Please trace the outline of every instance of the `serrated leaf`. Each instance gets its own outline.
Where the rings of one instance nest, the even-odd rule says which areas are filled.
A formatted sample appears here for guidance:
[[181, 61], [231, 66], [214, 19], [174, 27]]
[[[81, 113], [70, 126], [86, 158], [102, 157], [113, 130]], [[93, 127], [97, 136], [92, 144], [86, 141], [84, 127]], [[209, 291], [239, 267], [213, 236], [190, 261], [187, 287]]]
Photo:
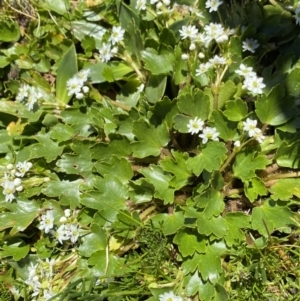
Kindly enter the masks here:
[[235, 122], [230, 121], [225, 117], [221, 111], [213, 111], [212, 116], [214, 120], [216, 129], [219, 133], [219, 135], [222, 139], [226, 141], [231, 140], [235, 140], [238, 136], [237, 127], [237, 123]]
[[286, 78], [286, 85], [287, 93], [297, 98], [298, 97], [300, 96], [300, 84], [299, 80], [300, 74], [300, 68], [298, 67], [297, 67], [288, 74]]
[[63, 56], [59, 64], [57, 69], [56, 86], [56, 96], [58, 100], [64, 103], [68, 103], [72, 96], [73, 95], [68, 95], [68, 91], [66, 87], [67, 81], [71, 78], [78, 72], [77, 61], [77, 55], [76, 50], [74, 44], [72, 44], [70, 48], [68, 50]]
[[161, 99], [164, 95], [166, 87], [167, 80], [167, 76], [161, 75], [154, 75], [150, 74], [146, 85], [145, 92], [147, 99], [150, 103], [155, 103]]
[[178, 101], [178, 106], [180, 113], [183, 113], [190, 116], [189, 120], [195, 117], [201, 118], [203, 121], [207, 120], [210, 112], [210, 104], [209, 97], [206, 95], [200, 90], [199, 90], [193, 95], [192, 95], [188, 93], [180, 95]]
[[200, 208], [204, 208], [203, 213], [204, 217], [208, 219], [213, 217], [214, 216], [218, 216], [223, 211], [225, 207], [225, 203], [224, 202], [223, 197], [220, 192], [213, 189], [214, 188], [209, 188], [203, 192], [198, 196], [195, 197], [194, 200], [196, 202], [196, 206]]
[[224, 111], [224, 115], [230, 120], [233, 121], [240, 121], [243, 119], [244, 119], [248, 112], [248, 108], [246, 102], [240, 99], [235, 99], [237, 100], [229, 101], [226, 104], [226, 110]]
[[174, 195], [175, 189], [171, 188], [169, 185], [169, 183], [172, 177], [169, 173], [165, 172], [162, 168], [153, 164], [151, 164], [148, 168], [144, 168], [139, 170], [139, 172], [145, 176], [146, 181], [153, 185], [155, 187], [155, 191], [154, 196], [164, 201], [165, 204], [173, 203], [174, 199]]
[[279, 166], [283, 167], [287, 167], [291, 168], [296, 169], [300, 168], [300, 141], [296, 141], [296, 142], [289, 145], [285, 142], [282, 143], [279, 147], [276, 152], [276, 161]]
[[212, 252], [209, 252], [209, 249], [206, 250], [208, 251], [203, 254], [200, 254], [200, 258], [198, 266], [199, 271], [201, 275], [204, 280], [208, 280], [212, 283], [215, 284], [218, 280], [220, 276], [220, 274], [222, 270], [221, 263], [221, 257]]
[[204, 281], [199, 275], [197, 271], [194, 274], [186, 276], [184, 279], [185, 290], [187, 295], [189, 296], [193, 296], [197, 294], [198, 293], [200, 299], [206, 301], [210, 301], [212, 298], [215, 292], [214, 285], [212, 284], [208, 281]]
[[50, 136], [51, 138], [60, 142], [68, 140], [74, 135], [74, 131], [72, 127], [59, 123], [52, 128], [50, 132]]
[[182, 264], [182, 270], [184, 275], [190, 274], [195, 272], [198, 267], [199, 260], [200, 258], [200, 253], [199, 255], [196, 251], [193, 256], [186, 258]]
[[201, 253], [205, 252], [206, 242], [206, 238], [194, 230], [192, 229], [185, 228], [178, 231], [173, 240], [174, 243], [178, 245], [179, 250], [184, 257], [190, 256], [194, 254], [196, 252]]
[[255, 207], [252, 212], [251, 221], [253, 229], [258, 231], [262, 235], [266, 237], [274, 232], [275, 229], [281, 230], [283, 228], [289, 227], [295, 224], [292, 219], [294, 215], [289, 208], [284, 205], [280, 205], [272, 200], [267, 200], [259, 207]]
[[10, 257], [12, 256], [15, 261], [18, 261], [25, 257], [28, 253], [30, 249], [30, 246], [23, 241], [22, 239], [18, 238], [13, 238], [8, 240], [7, 240], [3, 246], [3, 250], [1, 251], [0, 252], [0, 256], [1, 258]]
[[183, 153], [175, 151], [172, 151], [172, 156], [174, 157], [165, 157], [162, 161], [161, 159], [160, 164], [164, 169], [164, 170], [169, 172], [173, 174], [174, 176], [171, 181], [170, 184], [173, 188], [179, 189], [189, 183], [189, 182], [188, 178], [192, 176], [192, 171], [188, 168], [187, 164], [187, 160], [189, 157], [187, 153]]
[[165, 124], [164, 123], [156, 127], [148, 124], [145, 121], [141, 120], [133, 123], [133, 132], [136, 137], [138, 141], [132, 143], [133, 155], [138, 158], [144, 158], [150, 156], [159, 156], [162, 147], [166, 146], [169, 141], [169, 134]]
[[145, 69], [146, 69], [151, 72], [152, 75], [168, 74], [169, 72], [173, 70], [172, 61], [171, 63], [170, 58], [169, 56], [164, 54], [162, 55], [157, 54], [153, 51], [145, 51], [145, 50], [141, 52], [142, 58], [145, 64]]
[[259, 98], [256, 102], [256, 113], [259, 118], [261, 122], [276, 126], [282, 124], [286, 122], [294, 116], [295, 112], [294, 103], [294, 99], [290, 98], [285, 98], [285, 90], [282, 85], [278, 85], [272, 89], [270, 93], [269, 93], [267, 97], [263, 95], [263, 96]]
[[269, 190], [272, 194], [272, 199], [277, 200], [284, 201], [288, 201], [294, 196], [295, 196], [300, 199], [300, 179], [296, 178], [294, 179], [279, 179]]
[[219, 92], [218, 103], [218, 109], [222, 109], [228, 100], [231, 100], [235, 94], [237, 90], [236, 86], [233, 81], [229, 80], [224, 83], [221, 84]]
[[245, 187], [244, 185], [245, 191], [245, 193], [248, 199], [252, 202], [253, 202], [260, 196], [268, 194], [268, 192], [265, 186], [263, 181], [256, 177], [257, 178], [253, 178], [245, 182]]
[[250, 226], [250, 216], [240, 212], [233, 212], [225, 215], [225, 220], [228, 227], [228, 233], [225, 237], [226, 244], [230, 247], [234, 245], [241, 243], [239, 242], [245, 240], [245, 234], [240, 230], [243, 228], [249, 228]]
[[13, 22], [11, 19], [7, 18], [6, 19], [7, 20], [6, 22], [4, 17], [4, 19], [1, 20], [0, 25], [0, 41], [7, 42], [13, 42], [19, 40], [20, 36], [20, 30], [17, 22]]
[[181, 114], [177, 114], [177, 115], [173, 117], [174, 125], [174, 129], [178, 130], [181, 133], [188, 133], [189, 131], [187, 124], [188, 125], [191, 118], [191, 117]]
[[217, 142], [208, 142], [202, 150], [202, 152], [196, 156], [188, 159], [187, 162], [187, 167], [192, 170], [195, 175], [199, 176], [204, 169], [207, 171], [211, 172], [215, 170], [218, 170], [226, 157], [227, 150], [224, 144], [225, 143]]
[[169, 214], [164, 213], [155, 215], [155, 216], [150, 219], [155, 223], [153, 224], [159, 226], [161, 223], [162, 227], [162, 230], [165, 235], [170, 235], [176, 233], [179, 229], [183, 227], [184, 223], [184, 215], [182, 211], [179, 211]]
[[254, 153], [253, 153], [242, 151], [237, 154], [236, 159], [233, 165], [234, 176], [241, 179], [243, 181], [249, 180], [250, 179], [256, 177], [255, 171], [257, 170], [264, 169], [268, 163], [268, 161], [265, 156], [259, 154], [256, 158]]

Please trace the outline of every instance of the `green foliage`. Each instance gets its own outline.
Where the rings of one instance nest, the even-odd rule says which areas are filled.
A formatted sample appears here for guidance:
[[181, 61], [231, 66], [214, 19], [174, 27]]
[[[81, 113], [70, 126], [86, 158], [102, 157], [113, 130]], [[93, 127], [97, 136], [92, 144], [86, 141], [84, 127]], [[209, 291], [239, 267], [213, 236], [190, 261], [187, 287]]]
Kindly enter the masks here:
[[217, 10], [210, 9], [210, 1], [156, 1], [126, 1], [70, 0], [18, 1], [2, 0], [0, 6], [0, 266], [0, 300], [42, 300], [165, 301], [165, 294], [177, 296], [181, 301], [272, 300], [296, 300], [299, 290], [299, 148], [299, 68], [300, 48], [298, 3], [291, 1], [224, 1]]

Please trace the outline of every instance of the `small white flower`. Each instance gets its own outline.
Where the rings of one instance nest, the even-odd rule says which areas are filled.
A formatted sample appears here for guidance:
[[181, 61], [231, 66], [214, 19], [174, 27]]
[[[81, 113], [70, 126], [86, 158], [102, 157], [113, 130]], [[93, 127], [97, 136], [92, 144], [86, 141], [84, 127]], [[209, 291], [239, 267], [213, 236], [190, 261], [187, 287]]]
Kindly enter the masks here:
[[201, 138], [202, 138], [202, 143], [205, 144], [206, 144], [209, 139], [215, 141], [219, 141], [218, 135], [219, 137], [219, 132], [217, 132], [216, 128], [207, 127], [203, 129], [203, 133], [198, 136]]
[[196, 69], [196, 76], [200, 76], [200, 75], [205, 73], [206, 72], [211, 68], [211, 64], [208, 62], [206, 63], [202, 63], [200, 64], [198, 69]]
[[210, 23], [207, 25], [205, 25], [204, 30], [206, 35], [205, 38], [205, 46], [208, 47], [208, 46], [212, 40], [214, 40], [218, 43], [221, 43], [227, 40], [228, 40], [228, 34], [226, 34], [226, 33], [223, 26], [221, 24], [215, 23]]
[[111, 45], [108, 43], [103, 43], [100, 49], [99, 50], [99, 54], [101, 61], [106, 62], [107, 62], [113, 57], [112, 48], [111, 50]]
[[249, 51], [253, 53], [255, 53], [255, 49], [257, 49], [260, 45], [257, 40], [255, 40], [251, 38], [252, 39], [246, 39], [246, 40], [242, 42], [242, 45], [243, 51]]
[[189, 47], [189, 50], [192, 51], [196, 49], [196, 45], [193, 43], [191, 43]]
[[247, 118], [245, 122], [243, 122], [243, 130], [247, 132], [248, 132], [249, 137], [253, 137], [253, 135], [254, 135], [257, 124], [257, 120], [252, 120], [248, 118]]
[[215, 55], [214, 57], [209, 60], [209, 63], [212, 65], [222, 65], [226, 64], [226, 60], [225, 58], [221, 56]]
[[12, 181], [6, 173], [4, 176], [4, 183], [1, 184], [1, 185], [3, 188], [3, 193], [5, 196], [5, 200], [6, 202], [10, 202], [15, 199], [15, 195], [14, 194], [16, 190], [15, 188], [16, 188], [14, 183], [13, 180]]
[[45, 233], [49, 233], [49, 232], [53, 227], [54, 218], [52, 210], [47, 210], [46, 214], [42, 215], [41, 218], [39, 229], [42, 230], [44, 230]]
[[175, 295], [173, 291], [169, 291], [171, 292], [167, 292], [163, 294], [159, 295], [159, 301], [182, 301], [182, 298], [178, 296]]
[[188, 54], [182, 54], [181, 57], [182, 60], [188, 60], [189, 56]]
[[248, 77], [252, 77], [250, 76], [256, 77], [256, 73], [254, 72], [252, 67], [248, 67], [244, 64], [240, 64], [239, 69], [234, 72], [240, 75], [246, 77], [244, 78]]
[[123, 40], [125, 31], [121, 26], [113, 26], [110, 38], [109, 37], [109, 41], [110, 41], [112, 45], [114, 45]]
[[84, 94], [80, 92], [81, 93], [77, 93], [76, 95], [76, 99], [80, 99], [79, 100], [84, 98]]
[[205, 58], [205, 53], [204, 55], [201, 51], [198, 55], [198, 58], [202, 59]]
[[24, 84], [19, 88], [18, 93], [16, 97], [16, 100], [20, 102], [24, 100], [24, 99], [28, 97], [29, 93], [29, 90], [30, 86], [26, 84]]
[[68, 240], [69, 239], [68, 236], [68, 232], [67, 234], [65, 226], [64, 224], [62, 225], [56, 230], [55, 235], [56, 238], [62, 245], [64, 240]]
[[190, 119], [188, 125], [187, 124], [188, 130], [188, 132], [192, 134], [196, 134], [200, 132], [201, 131], [202, 131], [204, 123], [200, 118], [195, 117], [194, 119]]
[[71, 210], [69, 209], [65, 209], [64, 212], [65, 217], [70, 217], [71, 215]]
[[32, 167], [32, 163], [30, 162], [25, 161], [23, 162], [19, 162], [16, 164], [17, 172], [16, 171], [16, 176], [21, 177], [23, 177], [28, 170]]
[[299, 25], [300, 25], [300, 6], [298, 6], [295, 11], [295, 16], [294, 16], [296, 20], [296, 24]]
[[262, 78], [255, 76], [247, 76], [243, 84], [243, 88], [245, 88], [254, 95], [262, 94], [263, 92], [263, 90], [261, 90], [267, 86], [263, 83], [263, 78]]
[[74, 243], [78, 240], [79, 235], [78, 226], [73, 224], [69, 224], [68, 227], [69, 234], [69, 238], [73, 244]]
[[162, 1], [165, 6], [169, 6], [171, 3], [171, 1], [169, 0], [162, 0]]
[[265, 136], [264, 136], [259, 128], [255, 128], [254, 130], [253, 137], [260, 143], [262, 143], [265, 138]]
[[82, 83], [82, 86], [88, 79], [88, 78], [90, 71], [89, 69], [84, 69], [80, 71], [76, 76]]
[[239, 140], [238, 140], [234, 142], [234, 146], [238, 148], [242, 145], [241, 144]]
[[66, 86], [67, 84], [68, 96], [79, 93], [82, 87], [83, 83], [81, 79], [80, 79], [76, 76], [73, 77], [67, 81]]
[[83, 85], [82, 90], [85, 94], [89, 92], [89, 87], [88, 86], [84, 86]]
[[205, 5], [207, 6], [205, 7], [210, 9], [209, 12], [216, 11], [217, 11], [219, 6], [223, 3], [223, 1], [217, 0], [207, 0]]
[[138, 10], [146, 10], [146, 0], [137, 0], [135, 8]]
[[198, 28], [197, 30], [196, 26], [192, 25], [187, 25], [189, 26], [182, 26], [182, 29], [180, 30], [179, 31], [181, 38], [184, 39], [190, 38], [191, 40], [195, 39], [198, 33]]

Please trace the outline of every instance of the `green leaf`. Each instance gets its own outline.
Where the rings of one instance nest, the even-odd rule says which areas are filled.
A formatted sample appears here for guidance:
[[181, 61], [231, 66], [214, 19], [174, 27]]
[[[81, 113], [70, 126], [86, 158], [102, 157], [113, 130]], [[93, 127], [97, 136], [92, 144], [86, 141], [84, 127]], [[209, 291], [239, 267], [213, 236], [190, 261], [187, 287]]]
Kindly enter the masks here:
[[287, 94], [291, 95], [297, 98], [300, 96], [300, 83], [299, 79], [300, 75], [300, 68], [298, 67], [294, 69], [287, 75], [286, 82], [286, 84]]
[[0, 257], [3, 258], [12, 256], [15, 261], [18, 261], [22, 259], [23, 258], [25, 258], [28, 253], [30, 249], [30, 245], [26, 245], [24, 241], [22, 239], [18, 238], [12, 238], [8, 240], [7, 240], [3, 246], [3, 250], [1, 251], [0, 252]]
[[162, 213], [163, 214], [158, 214], [151, 218], [151, 219], [156, 227], [156, 225], [159, 226], [162, 222], [162, 230], [165, 235], [170, 235], [176, 233], [179, 229], [183, 227], [184, 223], [184, 216], [182, 211], [178, 211], [170, 214]]
[[132, 143], [133, 155], [138, 158], [144, 158], [150, 156], [159, 156], [162, 147], [166, 146], [169, 141], [169, 134], [165, 124], [164, 123], [156, 127], [152, 125], [147, 124], [145, 120], [141, 120], [133, 123], [133, 133], [136, 137], [138, 141]]
[[199, 176], [202, 172], [204, 169], [209, 172], [211, 172], [215, 170], [218, 170], [226, 157], [227, 150], [224, 144], [225, 143], [217, 142], [208, 142], [202, 150], [202, 152], [196, 156], [191, 158], [191, 156], [187, 161], [187, 167], [192, 170], [195, 175]]
[[240, 99], [235, 99], [237, 100], [229, 101], [226, 104], [226, 110], [224, 111], [224, 115], [230, 120], [233, 121], [240, 121], [243, 119], [244, 119], [248, 112], [248, 108], [246, 102]]
[[9, 206], [10, 212], [0, 213], [0, 231], [3, 231], [4, 229], [13, 228], [10, 232], [11, 235], [15, 235], [17, 232], [24, 231], [32, 222], [38, 215], [40, 210], [40, 205], [38, 202], [24, 201], [18, 201], [11, 204], [6, 205]]
[[298, 198], [300, 198], [300, 179], [296, 178], [294, 179], [279, 179], [269, 190], [272, 194], [272, 199], [276, 200], [285, 201], [289, 201], [294, 196]]
[[96, 84], [97, 83], [102, 83], [107, 81], [107, 79], [103, 74], [103, 73], [106, 69], [106, 73], [109, 69], [113, 77], [115, 81], [123, 79], [125, 75], [129, 74], [133, 71], [131, 67], [130, 67], [124, 63], [120, 62], [112, 62], [107, 64], [105, 63], [99, 62], [87, 68], [90, 70], [89, 78], [90, 77], [92, 83]]
[[152, 164], [147, 168], [143, 168], [138, 171], [145, 176], [146, 181], [153, 185], [155, 188], [155, 192], [154, 196], [164, 201], [164, 204], [168, 204], [173, 203], [174, 199], [174, 195], [175, 189], [171, 188], [169, 185], [169, 183], [172, 177], [169, 173], [165, 172], [162, 168], [153, 164]]
[[223, 197], [220, 192], [213, 189], [214, 188], [209, 188], [203, 192], [198, 196], [195, 197], [194, 200], [196, 202], [196, 206], [200, 208], [204, 208], [203, 214], [205, 218], [209, 219], [213, 217], [214, 216], [218, 216], [223, 211], [225, 207], [225, 203], [224, 202]]
[[184, 186], [188, 184], [190, 182], [189, 179], [192, 175], [192, 173], [190, 169], [189, 169], [187, 165], [187, 161], [189, 157], [187, 153], [183, 153], [172, 150], [171, 153], [172, 153], [172, 157], [166, 157], [162, 160], [160, 161], [160, 165], [162, 166], [164, 170], [169, 172], [173, 174], [174, 176], [171, 181], [170, 184], [173, 188], [179, 189]]
[[278, 85], [272, 89], [270, 93], [269, 93], [267, 97], [263, 95], [263, 96], [259, 98], [256, 102], [256, 113], [262, 123], [266, 123], [274, 126], [282, 124], [286, 122], [294, 116], [295, 112], [294, 103], [294, 99], [290, 98], [285, 98], [285, 90], [283, 85]]
[[212, 116], [214, 120], [216, 129], [220, 134], [219, 136], [224, 140], [226, 141], [231, 140], [236, 140], [237, 136], [238, 138], [237, 127], [237, 123], [235, 122], [230, 121], [225, 117], [221, 111], [213, 111]]
[[93, 224], [92, 226], [93, 230], [93, 232], [83, 236], [81, 239], [81, 242], [78, 251], [80, 255], [85, 257], [89, 257], [95, 252], [101, 250], [105, 250], [106, 246], [107, 238], [105, 231], [97, 225]]
[[287, 167], [291, 168], [296, 169], [300, 168], [300, 141], [296, 141], [296, 142], [289, 145], [285, 142], [282, 143], [277, 150], [276, 155], [276, 161], [279, 166], [283, 167]]
[[66, 104], [68, 103], [72, 96], [71, 94], [69, 97], [68, 92], [66, 86], [67, 81], [71, 78], [78, 72], [77, 61], [77, 57], [76, 50], [74, 44], [72, 44], [70, 48], [68, 50], [63, 56], [59, 64], [57, 69], [56, 86], [56, 96], [58, 100]]
[[252, 214], [251, 221], [253, 229], [258, 231], [262, 235], [266, 237], [270, 234], [274, 232], [275, 229], [279, 230], [279, 231], [287, 227], [294, 225], [296, 223], [292, 219], [294, 215], [286, 205], [280, 205], [272, 200], [267, 200], [259, 207], [254, 207]]
[[34, 137], [39, 142], [34, 144], [31, 147], [31, 158], [37, 158], [44, 157], [48, 163], [54, 160], [59, 156], [60, 156], [64, 148], [63, 146], [61, 147], [57, 145], [59, 144], [50, 139], [50, 135], [48, 132], [47, 134], [40, 133]]
[[233, 165], [234, 176], [241, 179], [243, 181], [249, 180], [250, 179], [256, 177], [255, 171], [257, 170], [264, 169], [268, 163], [268, 161], [265, 156], [261, 155], [259, 155], [255, 157], [254, 153], [247, 152], [245, 151], [241, 151], [236, 155], [236, 159]]
[[254, 202], [260, 196], [269, 194], [268, 193], [268, 192], [263, 181], [256, 177], [245, 182], [245, 193], [248, 199], [252, 202]]
[[225, 216], [225, 220], [228, 227], [228, 233], [225, 237], [226, 244], [230, 247], [234, 245], [239, 245], [240, 242], [245, 240], [245, 235], [242, 231], [241, 229], [250, 227], [250, 216], [240, 212], [233, 212], [231, 213], [227, 213]]
[[198, 266], [199, 271], [201, 275], [204, 280], [208, 280], [212, 283], [215, 284], [218, 280], [220, 276], [219, 274], [222, 272], [221, 261], [221, 260], [220, 256], [219, 256], [213, 252], [209, 252], [208, 248], [207, 250], [204, 254], [200, 254], [200, 258]]
[[214, 285], [212, 284], [208, 281], [204, 281], [199, 275], [197, 271], [192, 275], [189, 275], [184, 278], [184, 282], [186, 293], [189, 296], [193, 296], [198, 293], [200, 298], [205, 301], [209, 301], [211, 300], [213, 296], [215, 291], [214, 289]]
[[70, 22], [71, 27], [75, 37], [80, 41], [81, 41], [86, 37], [92, 37], [98, 40], [102, 40], [102, 38], [106, 31], [107, 30], [103, 27], [94, 23], [83, 21], [85, 20], [78, 20]]
[[188, 125], [191, 118], [191, 117], [185, 115], [179, 114], [178, 114], [173, 118], [174, 124], [174, 129], [178, 130], [181, 133], [188, 133], [189, 131], [189, 130], [187, 126]]
[[70, 6], [69, 0], [43, 0], [45, 1], [39, 3], [43, 8], [47, 10], [51, 10], [61, 15], [67, 14], [68, 10]]
[[227, 101], [232, 99], [234, 96], [237, 90], [237, 88], [235, 84], [230, 80], [226, 81], [226, 82], [221, 84], [219, 92], [218, 101], [218, 109], [222, 109], [227, 102]]
[[203, 121], [207, 120], [210, 112], [210, 101], [208, 96], [204, 94], [201, 90], [198, 90], [192, 97], [192, 95], [188, 93], [180, 95], [178, 101], [178, 107], [180, 112], [187, 115], [191, 116], [190, 119], [192, 119], [195, 117], [201, 118]]
[[197, 270], [200, 257], [200, 253], [199, 255], [196, 251], [193, 256], [185, 258], [185, 259], [182, 264], [182, 270], [184, 275], [191, 274], [189, 273], [193, 273]]
[[0, 26], [0, 41], [7, 42], [14, 42], [20, 39], [20, 30], [17, 22], [14, 22], [6, 18], [6, 21], [4, 18], [3, 22], [1, 19]]
[[72, 127], [70, 126], [59, 123], [52, 128], [50, 132], [50, 136], [51, 138], [60, 142], [69, 140], [74, 134], [74, 131]]
[[116, 220], [118, 215], [119, 211], [126, 209], [126, 201], [128, 197], [128, 190], [126, 186], [115, 176], [109, 175], [105, 175], [103, 178], [97, 177], [94, 184], [98, 191], [93, 191], [86, 194], [82, 194], [80, 201], [81, 204], [90, 208], [94, 209], [99, 210], [99, 213], [106, 222], [107, 225]]
[[206, 244], [206, 239], [205, 237], [201, 235], [193, 229], [183, 228], [185, 229], [180, 229], [175, 236], [173, 240], [174, 243], [178, 245], [179, 250], [183, 257], [185, 257], [193, 255], [196, 251], [199, 253], [203, 253], [205, 252]]
[[59, 197], [60, 203], [63, 205], [70, 206], [72, 210], [79, 206], [80, 198], [80, 188], [78, 187], [84, 183], [83, 180], [70, 181], [66, 180], [67, 181], [53, 181], [47, 182], [42, 190], [42, 193], [49, 197]]
[[167, 76], [161, 75], [154, 75], [150, 74], [149, 77], [145, 90], [145, 92], [147, 99], [150, 103], [155, 103], [161, 99], [164, 95], [166, 87], [167, 80]]
[[172, 61], [170, 60], [170, 56], [168, 55], [159, 55], [153, 51], [145, 51], [145, 50], [141, 52], [143, 61], [144, 61], [145, 65], [145, 69], [151, 72], [152, 75], [168, 74], [171, 71], [173, 71]]

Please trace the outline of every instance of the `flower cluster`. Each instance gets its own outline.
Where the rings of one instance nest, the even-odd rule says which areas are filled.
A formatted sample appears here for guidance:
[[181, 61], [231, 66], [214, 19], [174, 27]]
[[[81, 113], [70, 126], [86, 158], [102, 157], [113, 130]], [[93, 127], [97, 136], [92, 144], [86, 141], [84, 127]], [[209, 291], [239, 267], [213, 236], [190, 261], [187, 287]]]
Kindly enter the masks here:
[[25, 162], [18, 162], [15, 167], [13, 164], [8, 164], [6, 168], [6, 171], [4, 175], [4, 181], [0, 184], [3, 188], [3, 193], [5, 196], [5, 200], [6, 202], [10, 202], [16, 198], [16, 193], [22, 191], [23, 189], [22, 183], [22, 179], [21, 178], [25, 176], [26, 172], [32, 167], [32, 163], [24, 161]]
[[159, 301], [182, 301], [182, 298], [180, 297], [175, 295], [173, 291], [169, 291], [171, 292], [162, 293], [164, 294], [159, 295]]
[[110, 37], [109, 38], [107, 42], [103, 41], [99, 50], [99, 56], [102, 62], [108, 62], [112, 57], [116, 55], [118, 51], [118, 47], [116, 46], [119, 42], [123, 41], [125, 30], [120, 26], [113, 26]]
[[256, 76], [258, 75], [254, 72], [252, 67], [249, 67], [243, 64], [241, 64], [238, 70], [234, 71], [238, 74], [244, 77], [243, 88], [246, 89], [255, 96], [256, 95], [261, 94], [264, 92], [261, 90], [267, 86], [263, 83], [263, 78]]
[[85, 85], [85, 84], [88, 79], [89, 74], [90, 70], [88, 69], [84, 69], [86, 70], [82, 70], [74, 76], [67, 81], [67, 85], [68, 95], [70, 96], [75, 94], [75, 96], [77, 99], [81, 99], [85, 96], [83, 95], [89, 92], [89, 87]]
[[[36, 264], [31, 263], [28, 269], [28, 276], [25, 282], [30, 288], [32, 292], [31, 296], [33, 301], [37, 300], [41, 301], [44, 300], [46, 301], [52, 298], [56, 294], [52, 290], [52, 281], [54, 273], [53, 268], [54, 270], [55, 260], [53, 259], [46, 259], [46, 261], [39, 260]], [[47, 282], [47, 286], [43, 285]]]
[[204, 122], [199, 118], [195, 117], [194, 119], [189, 120], [189, 122], [187, 126], [188, 128], [188, 132], [192, 134], [197, 134], [201, 131], [203, 132], [200, 134], [199, 135], [200, 138], [202, 138], [202, 143], [205, 144], [210, 140], [215, 141], [219, 141], [218, 135], [219, 137], [219, 132], [217, 132], [216, 128], [208, 127], [204, 127]]
[[55, 231], [51, 230], [54, 228], [54, 219], [53, 210], [49, 209], [46, 213], [41, 216], [40, 221], [39, 229], [44, 231], [46, 234], [50, 233], [55, 236], [56, 239], [63, 245], [63, 241], [70, 240], [74, 244], [78, 240], [79, 236], [79, 226], [77, 222], [76, 217], [78, 212], [73, 210], [73, 214], [69, 208], [64, 211], [64, 216], [61, 217], [59, 221], [61, 224]]
[[27, 106], [29, 110], [33, 110], [35, 105], [43, 96], [42, 92], [41, 92], [40, 88], [32, 86], [26, 85], [28, 84], [23, 84], [19, 89], [16, 98], [17, 101], [22, 102]]
[[217, 55], [216, 54], [213, 58], [209, 59], [209, 61], [205, 63], [201, 63], [196, 71], [196, 76], [198, 76], [206, 72], [212, 67], [217, 67], [221, 65], [225, 65], [226, 64], [226, 60], [224, 57]]
[[265, 137], [264, 136], [262, 133], [261, 129], [257, 128], [257, 120], [252, 120], [248, 118], [247, 118], [245, 122], [243, 122], [243, 130], [248, 133], [248, 136], [251, 137], [255, 138], [259, 143], [262, 143]]
[[155, 5], [156, 9], [156, 13], [159, 14], [163, 13], [165, 11], [169, 13], [172, 11], [170, 8], [171, 1], [169, 0], [150, 0], [150, 4]]

